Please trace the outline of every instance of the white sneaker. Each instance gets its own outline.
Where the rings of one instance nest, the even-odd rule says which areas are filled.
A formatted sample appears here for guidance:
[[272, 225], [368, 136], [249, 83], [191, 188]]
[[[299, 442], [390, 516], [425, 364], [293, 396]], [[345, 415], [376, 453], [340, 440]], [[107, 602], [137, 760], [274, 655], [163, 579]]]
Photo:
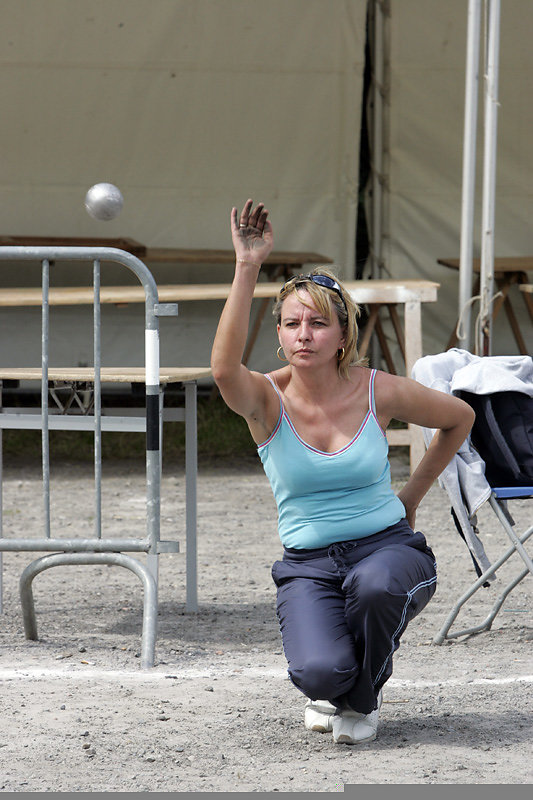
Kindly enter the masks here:
[[305, 707], [304, 718], [304, 723], [307, 730], [315, 731], [324, 733], [332, 731], [333, 720], [336, 710], [335, 706], [324, 700], [315, 700], [317, 701], [308, 700]]
[[376, 737], [379, 717], [379, 713], [382, 701], [382, 693], [380, 689], [378, 697], [378, 708], [366, 715], [354, 711], [348, 710], [338, 713], [334, 716], [332, 726], [333, 738], [336, 743], [353, 744], [363, 743], [373, 741]]

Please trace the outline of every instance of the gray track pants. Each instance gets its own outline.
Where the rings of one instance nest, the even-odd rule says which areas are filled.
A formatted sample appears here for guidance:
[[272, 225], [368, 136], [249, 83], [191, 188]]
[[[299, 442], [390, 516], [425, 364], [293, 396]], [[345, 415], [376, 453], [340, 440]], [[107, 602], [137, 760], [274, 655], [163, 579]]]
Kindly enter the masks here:
[[413, 532], [405, 519], [397, 524], [367, 538], [338, 543], [319, 550], [285, 550], [283, 560], [275, 562], [271, 572], [277, 588], [277, 612], [290, 679], [308, 698], [328, 700], [338, 707], [348, 706], [359, 713], [370, 713], [377, 705], [377, 693], [392, 674], [392, 656], [407, 625], [429, 602], [436, 588], [436, 566], [434, 556], [421, 532]]

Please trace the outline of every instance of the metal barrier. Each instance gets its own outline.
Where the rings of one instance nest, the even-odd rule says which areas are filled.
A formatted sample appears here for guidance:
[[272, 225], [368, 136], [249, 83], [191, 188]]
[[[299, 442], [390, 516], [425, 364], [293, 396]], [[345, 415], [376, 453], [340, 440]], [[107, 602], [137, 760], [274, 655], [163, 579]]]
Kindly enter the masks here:
[[[142, 633], [141, 664], [144, 669], [154, 665], [158, 605], [157, 594], [159, 553], [179, 551], [179, 543], [174, 541], [160, 542], [161, 449], [162, 408], [159, 371], [159, 317], [177, 315], [177, 304], [159, 304], [157, 287], [154, 278], [144, 263], [128, 252], [113, 248], [101, 247], [0, 247], [0, 261], [37, 261], [41, 262], [42, 282], [41, 400], [40, 425], [42, 432], [42, 470], [44, 513], [44, 538], [3, 538], [1, 496], [0, 497], [0, 605], [2, 588], [2, 551], [57, 551], [33, 561], [24, 571], [19, 582], [26, 638], [38, 639], [31, 585], [34, 578], [43, 571], [53, 566], [69, 564], [103, 564], [123, 566], [141, 578], [144, 589], [144, 607]], [[101, 322], [100, 313], [100, 274], [102, 261], [118, 263], [132, 271], [143, 285], [145, 294], [145, 342], [144, 365], [146, 410], [142, 426], [129, 426], [130, 430], [146, 430], [146, 535], [141, 538], [122, 538], [106, 539], [102, 534], [101, 490], [102, 486]], [[94, 372], [90, 376], [94, 385], [94, 409], [81, 427], [79, 419], [63, 414], [59, 425], [49, 410], [49, 302], [50, 270], [57, 261], [93, 262], [94, 309], [93, 330]], [[78, 429], [91, 426], [94, 431], [95, 519], [94, 537], [73, 539], [52, 537], [50, 520], [50, 457], [49, 434], [51, 420], [55, 429]], [[3, 428], [35, 428], [35, 415], [23, 414], [0, 414], [0, 435]], [[124, 430], [120, 417], [105, 418], [105, 430]], [[146, 565], [130, 556], [129, 552], [146, 553]], [[196, 598], [188, 596], [189, 605], [195, 606]], [[79, 370], [73, 369], [73, 381]]]

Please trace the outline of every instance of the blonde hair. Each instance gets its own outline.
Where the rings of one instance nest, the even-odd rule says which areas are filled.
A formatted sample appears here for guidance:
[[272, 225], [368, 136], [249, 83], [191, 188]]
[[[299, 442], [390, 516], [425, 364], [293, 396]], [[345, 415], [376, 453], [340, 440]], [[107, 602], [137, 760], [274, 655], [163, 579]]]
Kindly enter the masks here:
[[[306, 275], [296, 275], [285, 283], [277, 296], [272, 313], [276, 317], [278, 324], [281, 324], [281, 313], [284, 300], [293, 292], [297, 292], [301, 303], [309, 307], [310, 303], [304, 301], [297, 289], [302, 288], [309, 293], [312, 303], [325, 318], [331, 320], [334, 311], [336, 314], [341, 328], [345, 334], [344, 354], [338, 360], [338, 372], [341, 377], [348, 378], [350, 365], [364, 366], [368, 363], [366, 358], [360, 359], [357, 350], [358, 328], [357, 319], [360, 315], [360, 308], [352, 299], [350, 294], [341, 283], [336, 275], [328, 269], [323, 267], [316, 267]], [[342, 295], [342, 299], [336, 290], [313, 282], [310, 275], [323, 275], [336, 282]]]

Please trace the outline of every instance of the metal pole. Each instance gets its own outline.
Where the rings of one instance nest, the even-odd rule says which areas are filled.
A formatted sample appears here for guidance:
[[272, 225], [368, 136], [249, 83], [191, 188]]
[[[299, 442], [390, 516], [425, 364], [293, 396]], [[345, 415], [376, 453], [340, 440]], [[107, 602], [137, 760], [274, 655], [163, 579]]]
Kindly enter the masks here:
[[50, 538], [50, 470], [49, 447], [48, 404], [48, 386], [49, 312], [49, 260], [45, 258], [42, 262], [42, 338], [41, 367], [42, 371], [41, 382], [41, 408], [42, 452], [43, 492], [44, 512], [44, 528], [46, 537]]
[[93, 356], [94, 364], [94, 456], [95, 492], [95, 536], [100, 539], [102, 534], [101, 517], [101, 483], [102, 461], [101, 422], [101, 317], [100, 294], [100, 262], [96, 258], [93, 263], [94, 314], [93, 333], [94, 351]]
[[[147, 328], [145, 332], [145, 361], [146, 435], [146, 466], [147, 488], [147, 535], [151, 545], [151, 552], [156, 553], [160, 535], [160, 503], [161, 463], [159, 417], [159, 396], [160, 392], [159, 377], [159, 332], [157, 328]], [[153, 322], [157, 323], [155, 316]]]
[[458, 318], [463, 324], [458, 330], [459, 346], [469, 351], [471, 338], [471, 310], [470, 301], [472, 292], [474, 200], [475, 190], [476, 142], [477, 114], [479, 83], [479, 48], [481, 9], [481, 0], [470, 0], [468, 13], [467, 54], [466, 59], [465, 104], [463, 154], [462, 195], [459, 289]]
[[[375, 0], [373, 8], [373, 42], [374, 43], [372, 97], [373, 102], [372, 117], [372, 239], [371, 253], [372, 279], [378, 280], [381, 276], [383, 231], [382, 227], [383, 219], [383, 100], [384, 60], [384, 11], [382, 7], [382, 0]], [[380, 352], [377, 338], [373, 334], [370, 347], [370, 361], [372, 365], [378, 366]]]
[[[0, 538], [3, 538], [3, 430], [0, 428]], [[0, 550], [0, 614], [3, 614], [3, 552]], [[0, 380], [0, 412], [3, 405], [3, 381]]]
[[373, 7], [373, 40], [374, 44], [372, 96], [373, 106], [372, 121], [373, 125], [372, 142], [372, 279], [379, 279], [382, 255], [382, 198], [383, 144], [383, 109], [384, 49], [383, 44], [384, 28], [383, 11], [380, 0], [375, 0]]
[[186, 587], [186, 607], [189, 612], [198, 611], [197, 572], [197, 542], [196, 538], [197, 520], [197, 472], [198, 468], [197, 453], [197, 387], [196, 382], [186, 382], [185, 387], [185, 417], [186, 439]]
[[38, 639], [35, 609], [32, 588], [32, 583], [35, 577], [45, 570], [58, 565], [80, 565], [103, 564], [120, 566], [129, 569], [140, 578], [144, 589], [141, 664], [141, 668], [150, 668], [154, 666], [155, 645], [156, 641], [158, 604], [157, 599], [157, 585], [151, 573], [135, 559], [122, 553], [53, 553], [42, 557], [30, 563], [22, 573], [19, 582], [19, 589], [21, 601], [25, 635], [27, 639], [34, 640]]
[[499, 30], [500, 22], [500, 0], [487, 0], [488, 6], [487, 54], [485, 80], [485, 114], [484, 171], [482, 217], [482, 237], [480, 283], [480, 322], [478, 334], [478, 354], [483, 355], [492, 355], [492, 316], [491, 312], [494, 280], [494, 229], [495, 207], [498, 89]]

